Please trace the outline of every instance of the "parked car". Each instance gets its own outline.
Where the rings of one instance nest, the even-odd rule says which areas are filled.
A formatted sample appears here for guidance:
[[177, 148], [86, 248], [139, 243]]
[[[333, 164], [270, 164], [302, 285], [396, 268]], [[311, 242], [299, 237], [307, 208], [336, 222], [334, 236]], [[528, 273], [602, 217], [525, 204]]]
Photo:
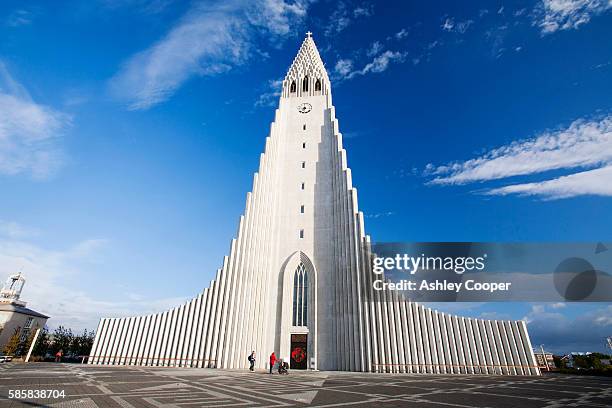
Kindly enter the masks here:
[[4, 355], [0, 355], [0, 363], [7, 362], [13, 361], [12, 360], [13, 356]]

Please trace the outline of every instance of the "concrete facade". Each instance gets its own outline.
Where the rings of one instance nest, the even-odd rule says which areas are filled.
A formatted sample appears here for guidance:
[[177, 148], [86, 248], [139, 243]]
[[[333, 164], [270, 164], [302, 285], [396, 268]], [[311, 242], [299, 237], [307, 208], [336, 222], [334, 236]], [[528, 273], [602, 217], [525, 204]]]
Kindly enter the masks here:
[[247, 194], [245, 214], [240, 217], [237, 235], [215, 278], [203, 292], [186, 304], [162, 313], [126, 318], [105, 318], [100, 321], [89, 363], [234, 368], [246, 368], [248, 355], [254, 350], [257, 354], [256, 368], [265, 368], [271, 351], [297, 367], [305, 357], [309, 367], [324, 370], [433, 373], [538, 374], [525, 323], [520, 321], [485, 321], [447, 315], [406, 300], [395, 294], [372, 292], [372, 274], [365, 250], [371, 241], [365, 233], [363, 214], [358, 210], [357, 198], [332, 101], [330, 81], [310, 33], [303, 43], [285, 78], [280, 99], [251, 192]]

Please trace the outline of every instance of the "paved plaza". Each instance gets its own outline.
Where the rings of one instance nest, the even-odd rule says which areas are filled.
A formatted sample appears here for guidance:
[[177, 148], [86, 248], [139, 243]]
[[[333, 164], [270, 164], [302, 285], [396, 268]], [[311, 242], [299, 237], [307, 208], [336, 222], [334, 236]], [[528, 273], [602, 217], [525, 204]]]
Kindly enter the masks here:
[[[38, 406], [61, 407], [189, 407], [212, 406], [234, 407], [353, 406], [385, 408], [390, 407], [517, 407], [521, 408], [540, 407], [612, 407], [612, 378], [556, 375], [537, 377], [410, 375], [366, 374], [334, 372], [291, 372], [289, 376], [271, 375], [264, 372], [232, 371], [208, 369], [121, 367], [42, 363], [0, 363], [0, 407], [34, 407]], [[8, 399], [9, 390], [44, 390], [64, 390], [65, 398], [32, 398]]]

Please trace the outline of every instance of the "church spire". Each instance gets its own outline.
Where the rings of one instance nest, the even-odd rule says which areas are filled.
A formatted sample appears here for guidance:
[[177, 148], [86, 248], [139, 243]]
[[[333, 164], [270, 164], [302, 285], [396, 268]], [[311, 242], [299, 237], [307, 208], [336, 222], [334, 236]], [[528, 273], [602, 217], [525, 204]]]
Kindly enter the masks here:
[[304, 40], [298, 52], [291, 65], [283, 82], [282, 97], [296, 97], [320, 95], [328, 95], [330, 92], [330, 82], [324, 65], [312, 36], [312, 32], [308, 31]]

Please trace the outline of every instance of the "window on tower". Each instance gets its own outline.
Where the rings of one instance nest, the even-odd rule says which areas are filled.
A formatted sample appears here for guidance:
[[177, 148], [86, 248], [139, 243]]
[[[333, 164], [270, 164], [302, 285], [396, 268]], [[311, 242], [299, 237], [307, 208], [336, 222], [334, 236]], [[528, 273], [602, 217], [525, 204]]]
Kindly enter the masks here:
[[304, 168], [306, 167], [306, 163], [304, 160], [301, 164], [301, 167]]
[[300, 263], [296, 269], [294, 276], [293, 301], [292, 326], [307, 326], [308, 300], [308, 275], [305, 267], [303, 263]]
[[306, 124], [303, 125], [303, 130], [306, 130]]
[[294, 81], [293, 80], [290, 86], [290, 93], [295, 93], [296, 91], [296, 82]]
[[297, 308], [298, 300], [298, 286], [299, 286], [297, 270], [294, 274], [294, 279], [293, 298], [293, 302], [292, 325], [295, 326], [297, 325], [297, 312], [298, 306]]
[[305, 206], [303, 205], [301, 205], [300, 209], [300, 213], [303, 214], [305, 213]]
[[317, 91], [321, 91], [321, 83], [319, 79], [317, 79], [317, 81], [315, 83], [315, 89], [313, 90]]
[[307, 148], [306, 147], [306, 142], [303, 142], [302, 145], [303, 149]]
[[305, 184], [303, 181], [301, 184], [301, 190], [305, 190]]
[[308, 76], [306, 76], [303, 81], [303, 90], [304, 92], [308, 91], [308, 85], [309, 87], [308, 83], [309, 82], [308, 80]]
[[299, 236], [302, 240], [304, 237], [304, 231], [302, 228], [299, 232]]

